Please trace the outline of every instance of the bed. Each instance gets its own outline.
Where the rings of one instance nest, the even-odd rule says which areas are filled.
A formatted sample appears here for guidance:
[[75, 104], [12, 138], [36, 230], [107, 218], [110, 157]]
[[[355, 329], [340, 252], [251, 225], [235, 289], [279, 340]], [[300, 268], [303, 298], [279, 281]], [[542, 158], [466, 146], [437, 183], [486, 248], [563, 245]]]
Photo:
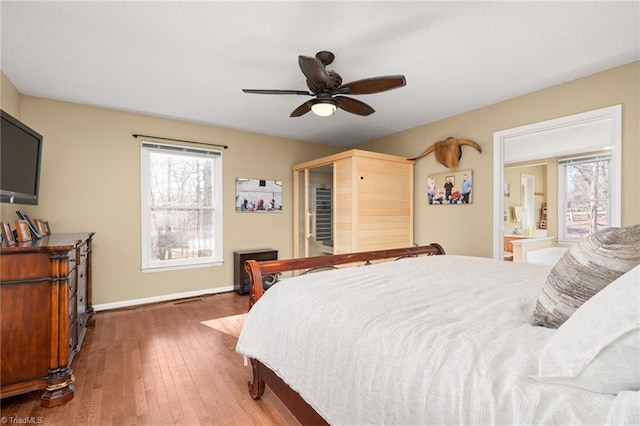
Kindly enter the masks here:
[[[434, 245], [385, 251], [268, 262], [248, 261], [246, 265], [251, 280], [250, 307], [236, 350], [251, 362], [253, 377], [248, 390], [254, 399], [260, 398], [267, 384], [303, 424], [363, 425], [486, 424], [640, 424], [640, 397], [637, 390], [602, 393], [556, 383], [548, 383], [540, 376], [542, 359], [559, 329], [531, 326], [531, 316], [551, 266], [506, 262], [491, 259], [444, 254], [442, 247]], [[286, 271], [323, 268], [346, 264], [350, 266], [282, 279], [263, 293], [262, 277]], [[631, 324], [626, 331], [640, 327], [630, 310]], [[381, 258], [398, 260], [375, 263]]]

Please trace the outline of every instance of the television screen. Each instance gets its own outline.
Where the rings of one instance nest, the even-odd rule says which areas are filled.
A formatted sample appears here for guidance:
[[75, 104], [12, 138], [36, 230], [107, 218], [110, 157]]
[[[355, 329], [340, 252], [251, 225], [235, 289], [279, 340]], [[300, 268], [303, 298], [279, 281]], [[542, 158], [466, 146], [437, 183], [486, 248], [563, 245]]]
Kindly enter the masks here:
[[1, 111], [0, 136], [0, 201], [7, 203], [26, 204], [38, 204], [38, 195], [41, 153], [43, 139], [41, 135], [4, 111]]

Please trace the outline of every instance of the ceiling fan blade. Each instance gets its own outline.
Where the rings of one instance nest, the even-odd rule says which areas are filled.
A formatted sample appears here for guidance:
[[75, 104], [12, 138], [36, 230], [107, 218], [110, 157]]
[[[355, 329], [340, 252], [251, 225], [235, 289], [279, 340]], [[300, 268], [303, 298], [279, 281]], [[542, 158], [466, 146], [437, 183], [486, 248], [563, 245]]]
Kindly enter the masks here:
[[386, 91], [401, 87], [406, 85], [406, 78], [402, 75], [396, 75], [392, 76], [386, 76], [369, 78], [348, 83], [341, 86], [336, 90], [337, 93], [344, 94], [351, 94], [355, 95], [370, 94]]
[[341, 108], [346, 111], [354, 114], [363, 116], [367, 116], [375, 112], [373, 108], [367, 104], [353, 98], [342, 96], [337, 96], [333, 98], [336, 102], [339, 108]]
[[290, 117], [298, 117], [303, 115], [311, 111], [311, 101], [307, 101], [295, 109], [290, 115]]
[[274, 94], [279, 95], [286, 94], [301, 95], [305, 95], [312, 96], [313, 94], [307, 91], [293, 90], [277, 90], [279, 89], [272, 90], [250, 89], [242, 89], [243, 93], [262, 94]]
[[324, 65], [323, 65], [318, 58], [299, 55], [299, 65], [303, 73], [307, 79], [310, 87], [317, 88], [318, 86], [327, 87], [329, 82], [329, 77]]

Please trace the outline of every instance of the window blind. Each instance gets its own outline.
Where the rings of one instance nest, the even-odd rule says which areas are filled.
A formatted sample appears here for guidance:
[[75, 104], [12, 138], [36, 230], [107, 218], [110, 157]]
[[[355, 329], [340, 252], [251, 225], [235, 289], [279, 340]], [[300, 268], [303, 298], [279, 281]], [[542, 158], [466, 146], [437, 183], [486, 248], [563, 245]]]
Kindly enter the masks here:
[[178, 152], [194, 154], [206, 155], [210, 156], [219, 157], [222, 155], [221, 151], [216, 150], [204, 149], [183, 146], [162, 144], [158, 143], [142, 142], [142, 148], [161, 150], [174, 152]]
[[558, 165], [569, 165], [585, 163], [591, 162], [602, 161], [606, 161], [611, 160], [611, 153], [602, 153], [604, 154], [599, 154], [586, 156], [576, 157], [563, 158], [558, 160]]

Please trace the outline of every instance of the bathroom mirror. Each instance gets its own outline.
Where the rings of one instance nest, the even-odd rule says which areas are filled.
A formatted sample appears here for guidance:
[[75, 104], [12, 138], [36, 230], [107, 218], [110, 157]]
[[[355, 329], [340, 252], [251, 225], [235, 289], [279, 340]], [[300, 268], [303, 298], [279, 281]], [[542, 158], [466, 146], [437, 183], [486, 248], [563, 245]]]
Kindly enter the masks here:
[[522, 173], [521, 176], [521, 195], [522, 217], [522, 228], [526, 230], [531, 230], [535, 228], [536, 224], [536, 205], [534, 197], [535, 187], [535, 178], [533, 175]]
[[526, 234], [545, 227], [540, 225], [542, 220], [542, 210], [547, 201], [547, 163], [538, 164], [534, 163], [506, 166], [504, 172], [505, 186], [509, 191], [505, 190], [504, 199], [504, 235], [517, 234]]
[[451, 171], [429, 175], [427, 179], [427, 196], [428, 204], [433, 205], [454, 205], [471, 204], [473, 200], [473, 179], [471, 170], [461, 170], [457, 171]]

